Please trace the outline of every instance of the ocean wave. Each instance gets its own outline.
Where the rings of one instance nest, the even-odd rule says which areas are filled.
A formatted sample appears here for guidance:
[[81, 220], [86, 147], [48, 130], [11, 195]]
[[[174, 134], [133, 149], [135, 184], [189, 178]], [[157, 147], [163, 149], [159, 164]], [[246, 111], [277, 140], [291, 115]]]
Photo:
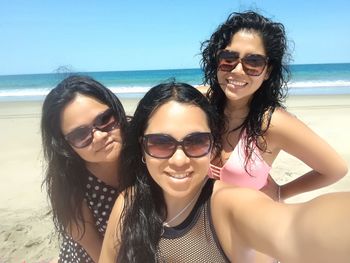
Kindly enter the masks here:
[[[20, 96], [20, 97], [41, 96], [45, 96], [50, 92], [51, 88], [23, 88], [21, 89], [4, 89], [0, 90], [0, 97], [16, 97]], [[108, 87], [113, 93], [118, 94], [134, 94], [145, 93], [152, 87], [140, 87], [135, 86], [131, 87]]]
[[[350, 93], [350, 81], [344, 80], [336, 80], [332, 81], [329, 80], [325, 81], [299, 81], [293, 82], [291, 81], [288, 85], [291, 90], [295, 89], [299, 90], [300, 89], [311, 90], [315, 94], [318, 90], [322, 94], [326, 88], [330, 94], [332, 90], [337, 94], [337, 89], [342, 90], [342, 92], [348, 88]], [[18, 89], [8, 88], [9, 89], [4, 88], [0, 89], [0, 98], [9, 98], [14, 97], [19, 98], [37, 97], [42, 98], [46, 96], [50, 91], [53, 87], [38, 87], [36, 88], [30, 87], [26, 88], [16, 88]], [[112, 92], [123, 97], [141, 95], [147, 92], [152, 86], [126, 86], [122, 87], [118, 86], [108, 86], [108, 88], [112, 90]], [[193, 85], [197, 87], [201, 85]]]

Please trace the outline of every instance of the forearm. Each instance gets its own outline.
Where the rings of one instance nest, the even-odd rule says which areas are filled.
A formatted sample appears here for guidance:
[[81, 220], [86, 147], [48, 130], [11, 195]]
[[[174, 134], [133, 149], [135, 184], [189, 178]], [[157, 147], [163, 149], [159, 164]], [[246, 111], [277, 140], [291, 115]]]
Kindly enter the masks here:
[[286, 237], [289, 241], [286, 260], [281, 259], [282, 262], [348, 262], [350, 255], [349, 245], [350, 243], [350, 227], [349, 223], [350, 217], [350, 212], [349, 208], [350, 200], [350, 193], [334, 193], [321, 196], [299, 206], [290, 227], [289, 232]]
[[301, 176], [290, 182], [280, 186], [280, 194], [281, 200], [283, 200], [296, 195], [299, 194], [310, 191], [318, 189], [329, 185], [336, 182], [340, 178], [330, 176], [326, 176], [321, 174], [314, 170], [311, 171]]

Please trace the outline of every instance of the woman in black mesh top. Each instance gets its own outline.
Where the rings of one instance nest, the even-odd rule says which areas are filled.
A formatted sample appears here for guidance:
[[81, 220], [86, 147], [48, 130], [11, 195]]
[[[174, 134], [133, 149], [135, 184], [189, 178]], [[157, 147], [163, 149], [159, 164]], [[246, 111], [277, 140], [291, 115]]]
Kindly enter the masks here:
[[126, 125], [126, 118], [124, 110], [118, 98], [109, 90], [100, 83], [86, 76], [72, 76], [65, 79], [52, 89], [45, 99], [42, 110], [41, 130], [44, 156], [47, 164], [45, 182], [52, 209], [54, 223], [61, 239], [59, 262], [97, 262], [100, 252], [103, 238], [112, 207], [119, 192], [118, 179], [119, 154]]
[[346, 262], [350, 257], [349, 245], [350, 241], [349, 211], [350, 193], [341, 193], [325, 195], [303, 204], [288, 205], [275, 202], [263, 193], [250, 189], [230, 186], [221, 181], [214, 181], [207, 177], [210, 161], [220, 149], [218, 132], [215, 120], [216, 116], [208, 102], [200, 92], [187, 84], [175, 83], [157, 85], [149, 91], [140, 102], [128, 129], [121, 155], [121, 185], [129, 188], [119, 196], [112, 211], [101, 252], [100, 262], [240, 262], [254, 262], [255, 249], [272, 256], [285, 263], [292, 262]]

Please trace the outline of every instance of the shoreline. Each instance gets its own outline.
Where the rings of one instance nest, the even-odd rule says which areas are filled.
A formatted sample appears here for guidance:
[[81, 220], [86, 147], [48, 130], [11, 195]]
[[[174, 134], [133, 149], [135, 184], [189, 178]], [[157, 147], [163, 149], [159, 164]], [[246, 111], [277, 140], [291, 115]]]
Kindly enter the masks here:
[[[52, 221], [46, 196], [45, 188], [41, 190], [41, 185], [43, 178], [43, 169], [40, 130], [40, 116], [42, 101], [9, 101], [0, 103], [0, 127], [2, 134], [0, 141], [2, 148], [0, 155], [0, 160], [2, 167], [0, 190], [0, 216], [2, 220], [0, 227], [0, 262], [47, 262], [58, 256], [58, 244]], [[287, 110], [294, 114], [334, 147], [350, 166], [350, 145], [346, 131], [350, 128], [350, 94], [347, 95], [290, 95], [287, 99], [286, 104]], [[284, 183], [308, 171], [308, 167], [286, 153], [282, 152], [275, 161], [271, 174], [279, 183]], [[349, 174], [338, 182], [330, 186], [314, 191], [302, 194], [292, 198], [288, 201], [295, 202], [302, 201], [326, 192], [350, 190], [350, 179]], [[120, 99], [128, 115], [132, 115], [140, 98]]]

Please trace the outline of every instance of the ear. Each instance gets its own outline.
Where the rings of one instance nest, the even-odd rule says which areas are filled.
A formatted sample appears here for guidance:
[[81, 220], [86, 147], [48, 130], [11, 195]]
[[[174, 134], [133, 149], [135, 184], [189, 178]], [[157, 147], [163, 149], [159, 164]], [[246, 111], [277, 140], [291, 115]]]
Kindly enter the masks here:
[[264, 80], [265, 80], [269, 79], [270, 75], [270, 74], [272, 71], [272, 67], [270, 67], [272, 66], [268, 67], [266, 71], [264, 76]]

